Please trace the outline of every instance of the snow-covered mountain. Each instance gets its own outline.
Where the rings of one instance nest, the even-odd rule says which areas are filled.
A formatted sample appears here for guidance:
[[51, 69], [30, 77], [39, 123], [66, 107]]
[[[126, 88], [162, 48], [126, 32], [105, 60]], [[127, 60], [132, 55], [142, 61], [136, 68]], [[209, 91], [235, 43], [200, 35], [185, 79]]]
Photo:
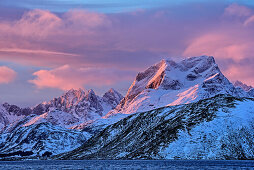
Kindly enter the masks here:
[[180, 62], [176, 62], [171, 60], [163, 60], [137, 75], [126, 95], [115, 109], [111, 111], [105, 116], [100, 119], [94, 120], [80, 125], [84, 130], [91, 131], [95, 130], [99, 131], [109, 125], [114, 123], [132, 113], [147, 111], [161, 107], [183, 104], [189, 103], [212, 97], [219, 94], [227, 94], [236, 97], [251, 97], [248, 93], [241, 88], [235, 87], [221, 72], [213, 57], [209, 56], [201, 56], [199, 57], [191, 57]]
[[[101, 97], [96, 95], [93, 90], [86, 91], [81, 89], [76, 90], [72, 89], [63, 94], [63, 95], [48, 102], [44, 102], [32, 108], [27, 108], [23, 109], [18, 107], [14, 105], [4, 104], [0, 107], [0, 127], [2, 131], [9, 131], [18, 125], [21, 126], [29, 126], [33, 124], [38, 124], [44, 122], [49, 122], [54, 125], [58, 125], [67, 128], [71, 128], [78, 127], [79, 124], [100, 118], [113, 109], [118, 105], [123, 97], [123, 96], [112, 88]], [[28, 117], [28, 115], [35, 115], [37, 116]], [[22, 120], [26, 117], [26, 121]]]
[[[118, 158], [146, 158], [150, 159], [163, 158], [178, 158], [178, 154], [183, 158], [200, 159], [189, 145], [195, 148], [204, 146], [206, 141], [200, 140], [207, 137], [213, 142], [208, 148], [217, 149], [215, 138], [222, 139], [218, 146], [223, 145], [227, 151], [223, 151], [224, 157], [214, 149], [215, 155], [211, 155], [212, 151], [208, 153], [207, 149], [201, 151], [201, 159], [217, 158], [222, 159], [240, 158], [242, 153], [248, 158], [252, 157], [252, 153], [248, 153], [244, 150], [232, 156], [234, 147], [226, 142], [231, 142], [231, 131], [221, 126], [225, 125], [229, 127], [231, 123], [235, 126], [232, 133], [238, 133], [240, 126], [246, 127], [249, 134], [248, 138], [252, 139], [251, 128], [248, 123], [244, 125], [245, 118], [238, 114], [242, 108], [242, 115], [246, 114], [252, 118], [253, 100], [247, 97], [254, 97], [254, 88], [246, 91], [241, 87], [235, 86], [224, 76], [212, 56], [201, 56], [186, 59], [180, 62], [169, 60], [163, 60], [137, 75], [135, 79], [124, 98], [116, 91], [111, 89], [101, 97], [96, 95], [93, 90], [86, 91], [81, 89], [68, 91], [61, 96], [48, 102], [44, 102], [32, 108], [23, 109], [13, 105], [5, 104], [0, 107], [0, 127], [3, 133], [0, 137], [1, 141], [0, 152], [5, 153], [9, 152], [30, 151], [39, 155], [48, 151], [54, 154], [61, 153], [58, 149], [68, 151], [78, 147], [85, 142], [82, 147], [60, 157], [65, 159], [72, 158], [76, 159], [87, 158], [109, 159]], [[179, 139], [179, 143], [172, 145], [177, 148], [177, 152], [173, 153], [171, 144]], [[188, 150], [180, 153], [180, 149], [176, 145], [180, 145]], [[217, 130], [219, 136], [207, 136]], [[251, 146], [238, 146], [254, 150]], [[192, 140], [200, 142], [192, 146]], [[239, 126], [234, 124], [240, 120]], [[208, 131], [202, 131], [201, 126]], [[215, 128], [222, 127], [222, 131]], [[227, 135], [224, 142], [223, 135]], [[184, 143], [184, 138], [188, 139], [185, 144]], [[188, 136], [192, 129], [192, 134]], [[92, 137], [89, 141], [84, 141]], [[64, 145], [69, 143], [69, 147]], [[191, 152], [194, 156], [190, 157]]]
[[254, 159], [254, 129], [253, 125], [254, 121], [254, 99], [250, 98], [237, 98], [226, 95], [217, 95], [215, 97], [184, 105], [172, 106], [165, 107], [145, 112], [133, 114], [106, 128], [100, 133], [91, 138], [79, 148], [67, 153], [61, 154], [56, 157], [58, 159], [214, 159]]
[[[91, 137], [90, 133], [78, 130], [78, 125], [91, 120], [97, 119], [106, 114], [110, 110], [114, 109], [119, 103], [123, 96], [112, 88], [101, 97], [96, 95], [93, 90], [86, 91], [81, 89], [77, 90], [72, 89], [61, 96], [48, 102], [44, 102], [32, 108], [27, 108], [23, 109], [14, 105], [10, 105], [6, 103], [0, 106], [0, 126], [1, 130], [0, 139], [0, 152], [5, 155], [16, 154], [28, 154], [23, 152], [33, 153], [29, 156], [41, 156], [46, 152], [51, 152], [52, 154], [56, 154], [72, 150], [78, 147]], [[73, 127], [77, 130], [72, 130]]]
[[254, 88], [248, 91], [249, 96], [254, 98]]
[[21, 108], [15, 105], [11, 105], [7, 103], [3, 103], [5, 104], [0, 105], [0, 133], [3, 132], [4, 129], [10, 126], [15, 122], [20, 120], [25, 117], [31, 113], [31, 109], [29, 108]]
[[251, 86], [249, 86], [238, 80], [234, 82], [234, 86], [237, 87], [241, 87], [243, 90], [248, 91], [254, 88]]
[[42, 103], [33, 108], [33, 113], [39, 115], [43, 114], [43, 113], [57, 109], [57, 110], [69, 113], [76, 117], [85, 121], [91, 120], [105, 115], [107, 112], [113, 109], [118, 105], [122, 98], [123, 98], [121, 94], [116, 91], [112, 89], [111, 89], [107, 92], [101, 97], [97, 96], [93, 90], [92, 89], [87, 91], [81, 89], [77, 90], [71, 89], [61, 96], [52, 100], [51, 101]]
[[236, 81], [234, 84], [234, 85], [236, 88], [240, 88], [244, 90], [248, 93], [250, 97], [254, 97], [254, 88], [251, 86], [249, 86], [245, 84], [240, 81]]
[[70, 90], [60, 97], [54, 99], [46, 103], [46, 102], [42, 103], [38, 105], [33, 109], [34, 113], [40, 115], [36, 117], [24, 125], [27, 126], [43, 122], [49, 122], [54, 125], [58, 125], [67, 128], [73, 128], [78, 127], [79, 124], [100, 118], [113, 109], [118, 105], [123, 97], [122, 95], [113, 89], [111, 89], [102, 96], [104, 97], [97, 96], [93, 90], [85, 91], [81, 89], [77, 90]]
[[194, 57], [186, 59], [180, 62], [176, 62], [171, 60], [163, 60], [137, 75], [133, 83], [129, 89], [126, 96], [124, 98], [114, 111], [111, 112], [107, 115], [118, 113], [128, 114], [143, 111], [147, 111], [152, 109], [169, 105], [173, 105], [184, 104], [197, 101], [203, 99], [212, 97], [218, 94], [228, 94], [237, 97], [248, 97], [248, 94], [244, 90], [235, 88], [233, 84], [223, 75], [213, 57], [209, 56], [201, 56], [199, 57]]
[[13, 130], [12, 133], [6, 133], [1, 135], [0, 142], [0, 150], [1, 154], [7, 154], [14, 153], [20, 151], [25, 152], [29, 151], [32, 152], [32, 156], [42, 156], [46, 152], [51, 152], [53, 155], [61, 153], [72, 150], [80, 146], [86, 141], [88, 137], [91, 137], [87, 133], [75, 130], [66, 129], [59, 126], [52, 125], [51, 123], [42, 123], [24, 127], [19, 127]]

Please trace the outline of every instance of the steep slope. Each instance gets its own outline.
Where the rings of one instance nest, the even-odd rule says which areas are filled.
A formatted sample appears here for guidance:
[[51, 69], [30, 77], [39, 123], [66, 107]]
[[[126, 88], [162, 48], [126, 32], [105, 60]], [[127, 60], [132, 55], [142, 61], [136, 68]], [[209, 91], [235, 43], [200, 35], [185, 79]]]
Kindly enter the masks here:
[[47, 151], [52, 153], [53, 155], [72, 150], [80, 146], [84, 143], [89, 136], [89, 134], [80, 132], [81, 131], [65, 129], [59, 126], [55, 126], [49, 123], [41, 123], [39, 124], [33, 125], [26, 127], [21, 127], [17, 128], [11, 133], [6, 133], [1, 135], [0, 146], [0, 150], [1, 154], [5, 154], [12, 153], [20, 151], [24, 152], [27, 151], [32, 151], [34, 156], [41, 156]]
[[236, 98], [231, 96], [221, 95], [215, 97], [184, 105], [173, 106], [165, 107], [142, 113], [133, 114], [108, 127], [98, 134], [89, 139], [84, 145], [70, 152], [58, 155], [56, 159], [254, 159], [254, 129], [253, 125], [254, 121], [254, 99], [248, 98]]
[[186, 59], [180, 62], [176, 62], [171, 60], [163, 60], [157, 64], [152, 66], [143, 72], [139, 73], [124, 98], [114, 111], [110, 112], [108, 115], [119, 113], [128, 114], [143, 111], [147, 111], [152, 109], [169, 105], [175, 105], [188, 103], [215, 96], [218, 94], [228, 94], [237, 97], [248, 97], [248, 94], [244, 90], [235, 88], [233, 85], [222, 73], [215, 62], [214, 58], [210, 56], [202, 56], [198, 57], [194, 57]]

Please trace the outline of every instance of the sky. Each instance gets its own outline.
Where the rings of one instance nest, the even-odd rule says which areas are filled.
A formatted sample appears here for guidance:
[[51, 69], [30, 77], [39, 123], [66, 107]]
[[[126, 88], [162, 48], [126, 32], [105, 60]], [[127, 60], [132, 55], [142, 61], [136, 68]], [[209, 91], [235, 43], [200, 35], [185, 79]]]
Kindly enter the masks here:
[[205, 55], [214, 56], [221, 70], [230, 81], [239, 80], [254, 87], [253, 77], [254, 73], [254, 1], [250, 0], [212, 0], [180, 0], [176, 1], [162, 0], [57, 0], [0, 0], [0, 103], [6, 102], [24, 107], [33, 106], [43, 101], [47, 101], [62, 94], [69, 89], [76, 88], [93, 89], [98, 95], [102, 95], [112, 87], [124, 95], [134, 79], [137, 73], [158, 62], [162, 59], [170, 58], [176, 60], [180, 60], [187, 57]]

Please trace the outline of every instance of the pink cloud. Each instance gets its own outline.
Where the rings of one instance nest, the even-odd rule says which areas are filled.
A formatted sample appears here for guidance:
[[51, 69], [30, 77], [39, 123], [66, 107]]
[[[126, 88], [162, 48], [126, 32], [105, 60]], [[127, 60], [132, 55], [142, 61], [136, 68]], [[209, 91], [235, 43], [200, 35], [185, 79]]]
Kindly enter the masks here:
[[78, 29], [82, 30], [85, 27], [91, 28], [95, 28], [100, 26], [111, 25], [111, 23], [107, 16], [103, 14], [91, 12], [86, 11], [82, 10], [72, 10], [64, 14], [64, 18], [63, 19], [65, 23], [65, 24], [69, 24], [73, 26], [78, 26], [77, 30]]
[[233, 33], [234, 37], [230, 32], [228, 35], [227, 30], [223, 30], [223, 32], [219, 33], [208, 33], [197, 38], [193, 40], [183, 53], [184, 56], [192, 56], [207, 55], [211, 55], [216, 56], [221, 59], [232, 59], [238, 62], [243, 59], [247, 57], [250, 57], [254, 50], [252, 47], [254, 40], [246, 40], [248, 39], [240, 36], [242, 35], [237, 35], [237, 33]]
[[17, 73], [13, 70], [12, 69], [5, 66], [1, 66], [0, 69], [0, 84], [7, 84], [13, 81], [14, 81], [14, 80], [16, 77]]
[[233, 65], [231, 66], [227, 69], [227, 71], [226, 69], [224, 74], [227, 75], [228, 78], [233, 81], [240, 80], [245, 83], [249, 85], [250, 85], [254, 86], [254, 82], [252, 78], [254, 74], [254, 72], [253, 67], [246, 65]]
[[235, 3], [234, 3], [230, 5], [226, 8], [225, 9], [225, 13], [223, 14], [230, 16], [237, 16], [244, 17], [249, 16], [253, 13], [252, 10], [245, 6], [239, 5]]
[[79, 56], [81, 55], [71, 51], [72, 49], [83, 48], [86, 46], [98, 46], [105, 43], [97, 38], [100, 34], [98, 29], [106, 30], [104, 28], [110, 26], [110, 22], [104, 14], [93, 13], [88, 11], [76, 10], [70, 11], [59, 16], [48, 11], [38, 10], [27, 11], [19, 20], [11, 21], [0, 21], [0, 59], [7, 61], [15, 61], [24, 64], [30, 65], [30, 64], [42, 66], [59, 66], [68, 63], [79, 65], [81, 62], [69, 58], [72, 56]]
[[[43, 38], [44, 38], [50, 34], [51, 34], [56, 31], [57, 31], [57, 29], [61, 27], [62, 21], [59, 17], [52, 13], [48, 11], [36, 9], [37, 10], [30, 11], [25, 13], [20, 20], [19, 20], [13, 24], [14, 28], [13, 32], [20, 36], [30, 37]], [[18, 33], [17, 31], [18, 29]]]
[[[131, 63], [131, 60], [124, 59], [125, 63], [121, 61], [121, 58], [126, 58], [127, 54], [129, 58], [137, 58], [141, 53], [146, 53], [151, 56], [153, 52], [160, 48], [162, 50], [167, 48], [167, 42], [163, 45], [156, 43], [162, 41], [160, 33], [151, 27], [150, 21], [143, 20], [143, 12], [138, 15], [142, 16], [135, 16], [131, 13], [124, 14], [123, 16], [113, 15], [108, 15], [79, 10], [75, 10], [59, 15], [54, 14], [48, 11], [38, 10], [33, 10], [26, 13], [18, 20], [7, 22], [0, 22], [0, 59], [7, 61], [17, 62], [28, 65], [33, 65], [49, 67], [54, 67], [68, 64], [80, 67], [89, 66], [109, 67], [131, 69], [135, 63], [126, 67], [126, 61]], [[126, 19], [129, 20], [125, 27], [123, 24]], [[157, 19], [151, 19], [155, 22], [159, 22]], [[133, 16], [135, 20], [130, 20]], [[159, 26], [159, 28], [168, 29]], [[75, 59], [71, 58], [75, 55]], [[140, 55], [139, 58], [144, 57]], [[170, 41], [168, 38], [166, 41]], [[139, 29], [134, 29], [136, 27]]]
[[[40, 88], [49, 87], [55, 87], [64, 81], [59, 72], [58, 69], [67, 64], [71, 68], [65, 69], [76, 74], [81, 77], [87, 73], [73, 68], [99, 68], [102, 70], [107, 70], [111, 69], [120, 72], [124, 70], [132, 71], [131, 76], [134, 71], [139, 71], [156, 62], [162, 58], [170, 57], [203, 55], [204, 54], [215, 56], [219, 63], [225, 62], [221, 67], [226, 69], [234, 64], [235, 66], [243, 63], [252, 65], [253, 55], [252, 45], [254, 41], [254, 34], [251, 16], [254, 14], [252, 9], [235, 4], [229, 6], [209, 4], [205, 5], [201, 3], [198, 7], [194, 5], [177, 6], [176, 9], [170, 8], [151, 10], [145, 10], [128, 13], [104, 14], [90, 12], [82, 10], [73, 10], [65, 13], [55, 14], [48, 11], [38, 10], [33, 10], [25, 13], [20, 19], [12, 21], [0, 21], [0, 59], [6, 61], [30, 65], [42, 66], [52, 70], [45, 70], [41, 72], [36, 72], [36, 79], [31, 81]], [[74, 82], [73, 86], [81, 86], [92, 82], [81, 81], [76, 78]], [[54, 82], [46, 84], [46, 77], [55, 76]], [[98, 70], [90, 73], [96, 76], [99, 74], [105, 75]], [[93, 80], [99, 84], [103, 84], [99, 80]], [[106, 75], [114, 77], [109, 71]], [[63, 90], [68, 87], [62, 87]]]
[[36, 76], [34, 80], [29, 80], [29, 82], [34, 84], [37, 88], [41, 89], [46, 88], [57, 88], [63, 90], [68, 90], [72, 88], [79, 89], [77, 88], [82, 88], [86, 85], [101, 87], [105, 85], [111, 85], [114, 83], [126, 80], [130, 80], [130, 76], [126, 76], [122, 77], [123, 73], [119, 73], [113, 72], [116, 70], [108, 69], [110, 70], [95, 68], [74, 68], [68, 65], [66, 65], [50, 70], [39, 70], [32, 75]]

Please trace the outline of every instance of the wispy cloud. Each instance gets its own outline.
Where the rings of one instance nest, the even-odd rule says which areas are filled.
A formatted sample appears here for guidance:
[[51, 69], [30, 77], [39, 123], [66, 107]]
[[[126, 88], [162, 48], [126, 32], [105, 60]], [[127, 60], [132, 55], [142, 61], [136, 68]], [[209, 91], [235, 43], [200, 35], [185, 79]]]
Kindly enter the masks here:
[[37, 50], [21, 49], [3, 48], [4, 49], [0, 49], [0, 52], [15, 53], [33, 54], [39, 54], [52, 55], [50, 54], [56, 55], [71, 56], [79, 56], [78, 54], [74, 54], [61, 52], [53, 51], [41, 50]]

